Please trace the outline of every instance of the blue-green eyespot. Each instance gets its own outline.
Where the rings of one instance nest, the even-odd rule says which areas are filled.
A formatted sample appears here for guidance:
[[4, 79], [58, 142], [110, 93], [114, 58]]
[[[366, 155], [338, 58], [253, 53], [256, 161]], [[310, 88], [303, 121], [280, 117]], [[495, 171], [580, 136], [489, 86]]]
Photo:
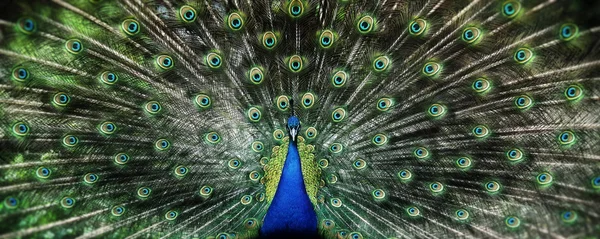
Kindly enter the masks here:
[[480, 29], [476, 27], [468, 27], [463, 30], [462, 36], [462, 40], [470, 44], [477, 42], [480, 38], [482, 34]]
[[127, 19], [123, 21], [121, 25], [122, 30], [128, 35], [132, 35], [131, 36], [138, 34], [140, 31], [140, 27], [141, 29], [139, 22], [134, 19]]
[[240, 13], [235, 12], [230, 14], [229, 15], [227, 18], [227, 24], [230, 30], [237, 31], [241, 29], [245, 23], [244, 19]]
[[578, 37], [578, 26], [574, 24], [569, 23], [567, 24], [563, 24], [560, 29], [559, 35], [562, 40], [565, 41], [569, 41], [574, 39]]
[[514, 54], [514, 59], [517, 63], [522, 64], [524, 64], [528, 62], [532, 59], [534, 55], [532, 51], [530, 49], [526, 48], [519, 48]]
[[173, 58], [167, 55], [160, 55], [156, 58], [156, 62], [159, 67], [164, 70], [167, 70], [172, 68], [174, 64]]
[[31, 18], [26, 17], [18, 20], [17, 23], [18, 28], [22, 33], [29, 34], [30, 34], [36, 31], [37, 25], [36, 21]]
[[372, 32], [374, 28], [375, 24], [375, 19], [372, 17], [368, 15], [367, 15], [360, 18], [357, 23], [357, 28], [360, 33], [365, 34]]
[[521, 9], [521, 3], [515, 0], [508, 0], [510, 1], [506, 1], [502, 6], [502, 14], [507, 17], [509, 18], [513, 18], [516, 16], [517, 16]]
[[195, 9], [193, 7], [186, 5], [185, 5], [180, 8], [179, 13], [180, 17], [184, 22], [189, 23], [195, 21], [197, 17], [197, 13]]
[[12, 74], [12, 79], [13, 79], [19, 82], [23, 82], [29, 79], [30, 78], [30, 74], [28, 70], [25, 68], [21, 67], [17, 67], [13, 69]]
[[30, 129], [27, 123], [21, 121], [13, 124], [12, 129], [13, 134], [17, 136], [25, 136], [29, 134], [30, 130]]
[[65, 48], [69, 53], [76, 54], [81, 53], [79, 52], [83, 51], [83, 45], [81, 41], [77, 39], [70, 39], [65, 42]]
[[408, 28], [411, 35], [419, 36], [420, 35], [426, 30], [427, 26], [427, 22], [423, 19], [417, 18], [410, 23]]

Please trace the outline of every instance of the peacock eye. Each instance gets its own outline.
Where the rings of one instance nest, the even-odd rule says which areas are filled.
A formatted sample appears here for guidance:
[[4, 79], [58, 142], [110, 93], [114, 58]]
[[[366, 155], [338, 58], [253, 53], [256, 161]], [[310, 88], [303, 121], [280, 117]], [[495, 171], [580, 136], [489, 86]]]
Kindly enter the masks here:
[[485, 93], [489, 91], [491, 87], [490, 81], [485, 78], [481, 77], [475, 80], [472, 85], [472, 89], [477, 93], [481, 94]]
[[330, 147], [330, 151], [333, 153], [340, 153], [342, 151], [343, 147], [340, 143], [333, 143]]
[[194, 103], [199, 107], [202, 109], [205, 109], [210, 107], [212, 102], [210, 97], [208, 95], [204, 94], [199, 94], [194, 97]]
[[114, 159], [115, 163], [119, 164], [120, 165], [126, 164], [130, 159], [129, 155], [128, 155], [124, 153], [119, 153], [117, 154], [116, 154]]
[[345, 84], [348, 79], [348, 74], [344, 71], [338, 71], [333, 75], [332, 80], [332, 82], [333, 86], [337, 88], [341, 87]]
[[222, 64], [222, 59], [220, 55], [216, 53], [212, 52], [206, 55], [206, 62], [210, 68], [215, 69], [219, 69]]
[[262, 43], [264, 47], [268, 49], [272, 49], [277, 45], [278, 41], [276, 34], [270, 31], [268, 31], [264, 33], [262, 37]]
[[24, 68], [20, 67], [16, 67], [18, 68], [14, 68], [12, 72], [12, 79], [13, 79], [19, 82], [23, 82], [30, 78], [30, 75], [28, 70]]
[[78, 139], [76, 136], [70, 135], [65, 135], [67, 136], [63, 137], [63, 145], [67, 146], [68, 147], [73, 147], [77, 145], [79, 140]]
[[558, 136], [558, 140], [561, 145], [569, 146], [575, 143], [576, 139], [575, 134], [571, 131], [564, 131]]
[[288, 9], [290, 16], [294, 17], [295, 18], [301, 16], [304, 11], [304, 7], [303, 3], [299, 0], [292, 0], [289, 5]]
[[388, 67], [391, 61], [390, 60], [387, 56], [380, 56], [376, 58], [375, 59], [373, 62], [373, 67], [376, 72], [380, 72], [384, 71], [389, 68]]
[[523, 95], [516, 97], [514, 103], [519, 110], [526, 110], [530, 108], [533, 104], [533, 99], [530, 97], [526, 95]]
[[498, 182], [494, 181], [490, 181], [485, 184], [485, 189], [490, 193], [496, 193], [500, 190], [501, 186]]
[[461, 157], [456, 160], [456, 164], [459, 168], [463, 169], [467, 169], [471, 166], [472, 162], [472, 160], [468, 157]]
[[327, 219], [324, 219], [321, 224], [324, 228], [329, 229], [333, 228], [335, 227], [335, 223], [331, 220]]
[[502, 6], [502, 11], [503, 15], [509, 18], [513, 18], [513, 17], [517, 16], [521, 8], [521, 6], [520, 2], [513, 0], [508, 0], [510, 1], [506, 1]]
[[250, 229], [257, 228], [258, 226], [258, 221], [256, 219], [252, 218], [247, 218], [249, 219], [245, 219], [243, 225], [244, 223], [244, 225], [246, 229]]
[[74, 199], [70, 197], [63, 197], [60, 202], [60, 203], [63, 208], [72, 208], [75, 204], [75, 199]]
[[580, 100], [583, 96], [583, 89], [578, 85], [571, 85], [569, 86], [568, 86], [564, 93], [565, 97], [566, 95], [567, 100], [572, 101]]
[[37, 177], [43, 179], [49, 178], [51, 174], [51, 170], [45, 167], [39, 167], [35, 172]]
[[409, 33], [413, 35], [418, 36], [422, 34], [426, 30], [427, 26], [427, 22], [423, 19], [418, 18], [414, 20], [409, 24]]
[[222, 233], [218, 234], [216, 238], [221, 239], [228, 239], [232, 238], [227, 234], [225, 233]]
[[546, 172], [542, 172], [544, 173], [541, 173], [536, 176], [536, 180], [538, 184], [545, 186], [547, 186], [551, 184], [553, 180], [553, 178], [551, 174]]
[[262, 142], [260, 141], [256, 141], [252, 143], [252, 150], [256, 152], [262, 152], [264, 148], [264, 146]]
[[426, 76], [431, 77], [435, 76], [440, 72], [442, 67], [441, 66], [439, 63], [435, 62], [428, 62], [423, 66], [422, 73]]
[[574, 24], [563, 24], [560, 29], [560, 38], [564, 41], [569, 41], [575, 39], [578, 35], [578, 26]]
[[247, 205], [251, 203], [252, 201], [252, 196], [248, 195], [243, 195], [245, 196], [242, 196], [241, 200], [240, 200], [243, 205]]
[[562, 213], [561, 214], [561, 218], [563, 222], [570, 223], [575, 222], [577, 218], [577, 213], [574, 211], [566, 211]]
[[364, 169], [367, 165], [366, 161], [362, 159], [358, 159], [354, 161], [353, 166], [356, 169]]
[[69, 53], [76, 54], [80, 53], [83, 49], [83, 44], [77, 39], [69, 39], [71, 40], [67, 40], [65, 44], [65, 48]]
[[593, 188], [598, 190], [599, 188], [600, 190], [600, 176], [597, 176], [593, 178], [591, 182]]
[[228, 163], [228, 167], [232, 169], [237, 169], [241, 166], [241, 162], [237, 159], [230, 159]]
[[515, 228], [519, 227], [520, 223], [520, 219], [516, 217], [510, 216], [505, 219], [505, 224], [510, 228]]
[[312, 127], [308, 127], [306, 131], [305, 132], [305, 136], [309, 139], [313, 139], [317, 136], [317, 132], [316, 128]]
[[88, 174], [84, 175], [84, 182], [90, 184], [96, 183], [97, 182], [99, 178], [98, 175], [97, 175], [93, 173], [86, 173]]
[[261, 113], [259, 109], [255, 107], [253, 107], [249, 109], [247, 113], [248, 117], [251, 122], [258, 122], [261, 118]]
[[338, 198], [331, 198], [330, 200], [330, 204], [334, 207], [341, 207], [342, 205], [342, 201]]
[[116, 130], [117, 128], [115, 124], [111, 122], [102, 122], [98, 127], [98, 128], [100, 131], [100, 133], [107, 135], [113, 134]]
[[10, 209], [15, 208], [18, 206], [18, 201], [19, 203], [18, 199], [17, 199], [13, 197], [7, 197], [4, 201], [4, 205], [8, 208]]
[[29, 18], [22, 18], [18, 20], [17, 24], [18, 28], [22, 33], [29, 34], [35, 32], [36, 28], [36, 23], [33, 19]]
[[443, 105], [435, 103], [430, 106], [428, 110], [428, 115], [435, 118], [438, 118], [442, 116], [446, 113], [446, 109]]
[[177, 218], [178, 214], [178, 212], [173, 210], [171, 210], [165, 213], [165, 219], [170, 220], [175, 220]]
[[128, 35], [132, 36], [138, 34], [140, 31], [140, 25], [138, 21], [134, 19], [127, 19], [123, 21], [121, 25], [122, 30]]
[[387, 111], [393, 106], [394, 102], [392, 99], [388, 98], [382, 98], [377, 101], [377, 109], [381, 111]]
[[474, 43], [480, 39], [481, 35], [481, 31], [479, 28], [473, 27], [468, 27], [463, 30], [462, 36], [462, 40], [469, 44]]
[[242, 29], [242, 28], [244, 24], [244, 20], [241, 14], [235, 12], [228, 15], [227, 21], [229, 29], [236, 31]]
[[506, 155], [509, 160], [513, 162], [517, 162], [523, 159], [523, 152], [519, 149], [518, 149], [514, 148], [516, 149], [512, 149], [508, 151], [507, 151]]
[[361, 233], [357, 232], [351, 232], [349, 236], [350, 239], [363, 239], [363, 237]]
[[456, 218], [458, 220], [463, 221], [468, 219], [469, 217], [469, 213], [467, 210], [463, 209], [460, 209], [455, 212]]
[[202, 197], [207, 198], [212, 194], [213, 190], [213, 188], [209, 186], [205, 185], [200, 188], [199, 193]]
[[482, 125], [477, 125], [479, 126], [475, 126], [472, 130], [473, 135], [478, 138], [484, 138], [488, 136], [489, 136], [490, 131], [486, 126]]
[[248, 75], [249, 78], [253, 84], [259, 84], [263, 81], [264, 75], [262, 69], [259, 67], [254, 67], [249, 70]]
[[314, 105], [316, 97], [313, 93], [308, 92], [304, 94], [302, 98], [302, 106], [307, 109], [312, 107]]
[[331, 47], [333, 44], [335, 40], [335, 37], [333, 32], [329, 30], [326, 30], [322, 31], [319, 37], [319, 42], [321, 47], [326, 49]]
[[341, 122], [346, 117], [346, 113], [345, 109], [341, 108], [336, 108], [332, 113], [332, 118], [333, 122]]
[[146, 198], [150, 196], [151, 193], [151, 189], [147, 187], [140, 187], [137, 191], [137, 195], [142, 198]]
[[278, 129], [273, 132], [273, 138], [278, 141], [282, 140], [284, 136], [284, 134], [283, 130], [279, 129]]
[[404, 169], [400, 171], [399, 170], [398, 176], [401, 180], [405, 181], [410, 179], [412, 178], [412, 174], [409, 170], [405, 169]]
[[185, 176], [189, 171], [189, 169], [187, 167], [180, 165], [176, 167], [175, 166], [174, 172], [176, 176], [181, 177]]
[[522, 64], [524, 64], [530, 61], [533, 57], [533, 53], [530, 49], [526, 48], [519, 48], [514, 54], [514, 59], [517, 63]]
[[289, 97], [284, 95], [277, 97], [276, 104], [277, 108], [282, 111], [288, 110], [289, 106]]
[[269, 163], [269, 158], [265, 157], [262, 157], [259, 162], [261, 165], [262, 166], [264, 166]]
[[418, 159], [425, 159], [429, 157], [429, 152], [427, 148], [423, 147], [418, 147], [414, 149], [413, 153], [417, 158]]
[[410, 207], [406, 209], [407, 212], [409, 216], [414, 217], [416, 217], [420, 215], [420, 210], [418, 208], [414, 207]]
[[156, 59], [156, 63], [161, 69], [166, 70], [171, 69], [173, 66], [174, 65], [173, 58], [167, 55], [159, 55]]
[[17, 136], [25, 136], [29, 134], [30, 129], [28, 125], [24, 122], [17, 122], [13, 124], [12, 129], [13, 134], [14, 134]]
[[197, 16], [196, 10], [192, 7], [187, 5], [183, 6], [182, 6], [179, 11], [179, 14], [181, 18], [184, 22], [189, 23], [195, 21]]
[[435, 193], [439, 193], [443, 191], [444, 187], [442, 183], [438, 182], [434, 182], [429, 185], [429, 190], [430, 188], [431, 192]]
[[255, 181], [255, 182], [259, 180], [261, 176], [259, 172], [255, 171], [251, 171], [253, 172], [250, 172], [249, 176], [250, 180]]
[[382, 189], [376, 189], [372, 191], [372, 196], [377, 200], [384, 199], [386, 194], [385, 193]]
[[158, 139], [155, 143], [155, 148], [160, 151], [165, 151], [169, 149], [171, 145], [171, 143], [166, 139]]
[[116, 74], [108, 71], [106, 71], [101, 74], [100, 74], [99, 78], [102, 83], [109, 85], [111, 85], [117, 82], [118, 78]]
[[113, 208], [112, 206], [111, 213], [114, 216], [118, 216], [116, 217], [123, 215], [125, 211], [125, 208], [121, 206], [114, 206]]
[[70, 98], [66, 93], [60, 92], [54, 95], [52, 102], [54, 105], [62, 107], [66, 106], [70, 101]]
[[357, 27], [359, 32], [363, 34], [365, 34], [369, 33], [374, 29], [375, 19], [372, 17], [367, 15], [360, 18], [357, 23]]
[[372, 143], [378, 146], [380, 146], [386, 144], [388, 140], [388, 137], [384, 134], [378, 133], [380, 134], [376, 134], [372, 139]]
[[303, 64], [303, 59], [298, 55], [294, 55], [290, 57], [288, 61], [288, 66], [289, 70], [295, 73], [296, 73], [302, 70]]
[[327, 168], [328, 166], [328, 160], [326, 159], [320, 159], [318, 162], [319, 167], [323, 168]]

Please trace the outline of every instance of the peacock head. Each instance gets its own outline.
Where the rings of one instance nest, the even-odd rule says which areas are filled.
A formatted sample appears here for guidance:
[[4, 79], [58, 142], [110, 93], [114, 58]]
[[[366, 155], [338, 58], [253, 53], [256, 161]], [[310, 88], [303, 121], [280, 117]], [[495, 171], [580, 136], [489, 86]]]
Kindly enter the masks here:
[[296, 139], [297, 133], [299, 132], [300, 128], [300, 122], [298, 118], [294, 115], [293, 115], [289, 117], [287, 123], [287, 129], [293, 141], [297, 140]]

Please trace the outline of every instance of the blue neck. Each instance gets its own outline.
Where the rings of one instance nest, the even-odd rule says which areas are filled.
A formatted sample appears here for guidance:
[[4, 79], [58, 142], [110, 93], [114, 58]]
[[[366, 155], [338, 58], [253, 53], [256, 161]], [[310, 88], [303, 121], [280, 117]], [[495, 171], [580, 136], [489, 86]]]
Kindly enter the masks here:
[[306, 192], [301, 167], [301, 162], [297, 147], [296, 142], [290, 141], [286, 158], [278, 187], [272, 202], [268, 210], [260, 231], [261, 236], [266, 237], [273, 237], [279, 235], [296, 235], [301, 234], [316, 235], [317, 227], [317, 218], [312, 204]]

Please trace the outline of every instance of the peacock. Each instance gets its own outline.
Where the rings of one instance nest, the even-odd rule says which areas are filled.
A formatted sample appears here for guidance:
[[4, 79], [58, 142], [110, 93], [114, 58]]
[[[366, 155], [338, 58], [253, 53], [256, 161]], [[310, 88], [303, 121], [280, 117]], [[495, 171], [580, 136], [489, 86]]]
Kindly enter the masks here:
[[600, 238], [600, 4], [594, 2], [543, 0], [85, 0], [26, 0], [1, 2], [0, 31], [0, 238], [200, 238], [204, 239], [297, 238]]

